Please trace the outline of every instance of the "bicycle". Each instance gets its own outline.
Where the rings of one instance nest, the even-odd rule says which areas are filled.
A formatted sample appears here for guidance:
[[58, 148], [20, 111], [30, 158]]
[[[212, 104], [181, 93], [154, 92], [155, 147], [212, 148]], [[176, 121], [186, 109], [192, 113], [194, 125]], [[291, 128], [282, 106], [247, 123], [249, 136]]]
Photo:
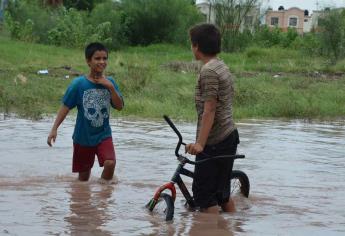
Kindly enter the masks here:
[[[196, 203], [191, 195], [188, 190], [181, 177], [182, 174], [188, 177], [193, 178], [194, 173], [189, 170], [184, 168], [185, 164], [189, 164], [193, 165], [211, 160], [218, 158], [226, 158], [241, 159], [245, 158], [245, 155], [232, 155], [216, 156], [211, 159], [207, 159], [200, 161], [192, 161], [187, 158], [179, 153], [181, 145], [187, 145], [183, 141], [181, 133], [178, 130], [169, 117], [164, 115], [165, 122], [167, 122], [177, 135], [179, 140], [175, 149], [175, 154], [179, 162], [178, 166], [169, 182], [159, 187], [155, 193], [153, 197], [145, 207], [150, 211], [156, 213], [163, 216], [167, 222], [168, 221], [172, 220], [174, 215], [174, 204], [176, 197], [176, 190], [175, 185], [176, 183], [183, 195], [186, 200], [186, 204], [192, 209], [197, 209]], [[240, 194], [248, 198], [249, 196], [250, 184], [248, 176], [242, 171], [238, 170], [233, 170], [231, 176], [231, 195], [236, 194]], [[170, 190], [170, 194], [163, 192], [166, 190]]]

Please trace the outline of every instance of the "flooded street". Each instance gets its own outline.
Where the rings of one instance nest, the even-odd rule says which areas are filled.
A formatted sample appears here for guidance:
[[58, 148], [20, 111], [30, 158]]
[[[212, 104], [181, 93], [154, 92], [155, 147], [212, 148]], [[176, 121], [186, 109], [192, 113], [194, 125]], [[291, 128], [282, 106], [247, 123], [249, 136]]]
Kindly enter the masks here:
[[[236, 160], [234, 168], [246, 172], [251, 182], [250, 199], [236, 198], [237, 212], [233, 214], [222, 214], [218, 217], [188, 211], [184, 206], [184, 200], [179, 190], [175, 204], [174, 222], [167, 223], [147, 212], [144, 206], [152, 197], [157, 187], [169, 181], [177, 165], [174, 153], [177, 137], [165, 122], [131, 121], [124, 119], [111, 120], [117, 159], [116, 174], [117, 180], [110, 183], [100, 183], [99, 179], [102, 169], [95, 163], [90, 181], [85, 183], [77, 182], [75, 174], [71, 174], [73, 119], [68, 119], [61, 125], [54, 148], [49, 148], [45, 141], [54, 119], [47, 119], [36, 121], [14, 118], [0, 119], [0, 235], [174, 235], [345, 235], [345, 122], [321, 122], [309, 123], [298, 120], [289, 121], [275, 120], [243, 120], [237, 123], [241, 141], [238, 152], [247, 155], [245, 159]], [[175, 122], [184, 137], [185, 142], [194, 141], [195, 126], [189, 123]], [[185, 182], [190, 186], [191, 180], [184, 177]]]

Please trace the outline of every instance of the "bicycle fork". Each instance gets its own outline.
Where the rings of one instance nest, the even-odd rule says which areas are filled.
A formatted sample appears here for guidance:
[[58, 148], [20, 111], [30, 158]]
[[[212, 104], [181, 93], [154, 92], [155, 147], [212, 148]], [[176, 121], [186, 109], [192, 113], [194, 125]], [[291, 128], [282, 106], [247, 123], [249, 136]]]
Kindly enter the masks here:
[[170, 189], [172, 200], [173, 198], [173, 202], [175, 202], [176, 196], [176, 191], [175, 184], [174, 182], [170, 182], [165, 184], [160, 187], [159, 188], [155, 193], [153, 198], [152, 198], [148, 204], [148, 207], [150, 211], [152, 211], [157, 203], [162, 192], [168, 189], [169, 191]]

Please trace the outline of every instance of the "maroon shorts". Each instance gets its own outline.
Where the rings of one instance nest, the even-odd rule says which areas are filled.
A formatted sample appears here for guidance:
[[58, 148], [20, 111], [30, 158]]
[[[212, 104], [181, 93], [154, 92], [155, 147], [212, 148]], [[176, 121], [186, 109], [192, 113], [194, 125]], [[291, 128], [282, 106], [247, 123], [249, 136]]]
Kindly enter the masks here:
[[73, 162], [72, 171], [75, 172], [85, 172], [90, 170], [93, 166], [95, 160], [95, 156], [96, 154], [98, 158], [99, 166], [101, 167], [103, 166], [105, 161], [107, 160], [111, 160], [115, 161], [116, 159], [114, 147], [111, 137], [105, 139], [100, 143], [96, 146], [93, 147], [83, 146], [80, 145], [75, 143], [73, 144], [74, 148], [73, 153]]

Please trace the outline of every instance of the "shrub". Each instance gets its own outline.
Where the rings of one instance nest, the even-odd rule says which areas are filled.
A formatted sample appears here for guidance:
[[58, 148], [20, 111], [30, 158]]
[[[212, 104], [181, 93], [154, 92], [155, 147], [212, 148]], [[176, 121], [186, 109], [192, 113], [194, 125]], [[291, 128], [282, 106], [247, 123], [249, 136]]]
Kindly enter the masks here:
[[49, 9], [43, 10], [40, 4], [37, 3], [40, 1], [28, 1], [24, 0], [20, 1], [15, 1], [10, 1], [5, 14], [5, 24], [12, 37], [20, 40], [33, 41], [37, 42], [46, 43], [48, 38], [47, 37], [47, 33], [49, 29], [55, 27], [56, 23], [56, 18], [59, 10]]
[[299, 36], [296, 30], [292, 28], [288, 28], [288, 31], [285, 33], [281, 33], [280, 41], [280, 45], [285, 48], [291, 47], [290, 46]]
[[318, 35], [314, 33], [307, 33], [309, 34], [304, 34], [303, 37], [298, 37], [291, 43], [290, 47], [293, 49], [299, 50], [308, 55], [319, 55], [321, 51], [321, 44], [320, 39]]
[[122, 3], [123, 11], [122, 20], [123, 32], [130, 45], [147, 45], [153, 43], [184, 41], [188, 39], [187, 29], [201, 19], [201, 15], [197, 11], [196, 7], [191, 7], [190, 3], [184, 0], [123, 0]]
[[90, 14], [86, 19], [87, 23], [91, 25], [95, 30], [90, 38], [96, 39], [95, 40], [103, 42], [106, 46], [112, 49], [119, 49], [123, 45], [127, 43], [123, 36], [121, 24], [121, 20], [122, 12], [119, 6], [113, 2], [109, 1], [104, 3], [96, 5]]
[[90, 27], [84, 23], [82, 12], [76, 10], [72, 8], [64, 11], [57, 20], [57, 26], [48, 31], [48, 42], [55, 45], [60, 45], [74, 47], [84, 47], [87, 40], [88, 34]]
[[259, 27], [254, 36], [254, 41], [258, 46], [267, 47], [271, 47], [277, 45], [279, 45], [281, 41], [281, 30], [278, 28], [270, 29], [267, 25], [263, 25], [265, 26]]
[[345, 10], [341, 11], [336, 9], [334, 10], [330, 10], [319, 22], [320, 26], [322, 30], [320, 35], [322, 52], [323, 53], [331, 58], [335, 62], [340, 59], [345, 57], [345, 38], [344, 40], [345, 34]]

